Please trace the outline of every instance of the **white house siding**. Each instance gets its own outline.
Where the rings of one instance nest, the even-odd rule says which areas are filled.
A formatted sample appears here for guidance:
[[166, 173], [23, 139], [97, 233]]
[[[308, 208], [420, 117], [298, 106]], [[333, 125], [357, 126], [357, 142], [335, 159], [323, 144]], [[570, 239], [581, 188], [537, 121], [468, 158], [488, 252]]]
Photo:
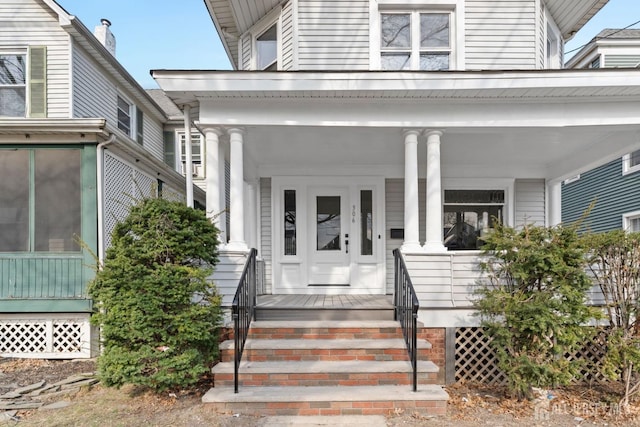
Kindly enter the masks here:
[[604, 57], [604, 63], [606, 68], [637, 68], [640, 63], [640, 55], [625, 55], [605, 54]]
[[224, 253], [219, 256], [219, 261], [215, 268], [213, 273], [209, 278], [215, 285], [218, 293], [222, 296], [222, 307], [230, 307], [233, 301], [246, 260], [246, 254], [242, 253]]
[[88, 117], [95, 117], [106, 118], [108, 123], [115, 127], [117, 121], [117, 113], [116, 109], [117, 101], [117, 93], [116, 86], [99, 69], [86, 52], [78, 45], [73, 45], [73, 113], [75, 118]]
[[542, 179], [518, 179], [515, 183], [515, 227], [521, 227], [525, 224], [545, 226], [545, 181]]
[[538, 19], [537, 32], [537, 58], [538, 68], [543, 69], [545, 66], [545, 57], [546, 41], [545, 37], [546, 31], [545, 6], [543, 0], [536, 0], [537, 7], [539, 7]]
[[536, 26], [538, 22], [535, 0], [467, 0], [465, 7], [465, 23], [466, 69], [536, 69]]
[[161, 123], [149, 117], [151, 115], [143, 110], [144, 117], [143, 132], [143, 146], [148, 151], [158, 160], [164, 161], [163, 127]]
[[286, 71], [294, 69], [295, 60], [294, 55], [294, 9], [293, 2], [288, 2], [283, 8], [281, 16], [281, 26], [282, 48], [282, 52], [281, 69]]
[[258, 256], [264, 261], [265, 279], [265, 293], [269, 295], [272, 291], [272, 221], [271, 214], [272, 210], [271, 191], [271, 178], [261, 178], [260, 183], [260, 237], [261, 245]]
[[29, 46], [47, 46], [47, 118], [66, 118], [70, 117], [69, 106], [69, 43], [70, 37], [59, 25], [57, 16], [50, 12], [37, 1], [31, 0], [2, 0], [0, 4], [0, 51], [7, 49], [25, 49]]
[[300, 70], [369, 70], [369, 0], [299, 0], [298, 11], [298, 61]]

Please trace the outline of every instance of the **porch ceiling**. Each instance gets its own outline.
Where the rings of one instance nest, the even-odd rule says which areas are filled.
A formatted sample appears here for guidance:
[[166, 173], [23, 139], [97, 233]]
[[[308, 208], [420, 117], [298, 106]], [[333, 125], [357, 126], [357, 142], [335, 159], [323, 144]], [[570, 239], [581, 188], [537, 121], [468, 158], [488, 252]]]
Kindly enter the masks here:
[[[629, 147], [640, 148], [640, 126], [623, 128], [601, 127], [575, 127], [558, 129], [522, 128], [485, 128], [445, 129], [441, 145], [443, 178], [533, 178], [556, 179], [565, 178], [617, 157], [628, 151]], [[338, 175], [362, 174], [401, 178], [404, 173], [404, 138], [402, 128], [249, 126], [245, 137], [246, 173], [255, 177], [277, 175]], [[419, 164], [421, 177], [426, 175], [426, 143], [419, 144]]]

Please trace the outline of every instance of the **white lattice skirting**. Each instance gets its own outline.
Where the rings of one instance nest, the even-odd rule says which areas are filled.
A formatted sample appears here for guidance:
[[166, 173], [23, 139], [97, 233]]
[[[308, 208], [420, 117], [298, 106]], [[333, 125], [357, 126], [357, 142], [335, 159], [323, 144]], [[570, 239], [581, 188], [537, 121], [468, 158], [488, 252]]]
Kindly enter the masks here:
[[98, 333], [89, 323], [89, 314], [80, 313], [30, 314], [0, 314], [0, 357], [65, 359], [94, 357], [97, 352]]

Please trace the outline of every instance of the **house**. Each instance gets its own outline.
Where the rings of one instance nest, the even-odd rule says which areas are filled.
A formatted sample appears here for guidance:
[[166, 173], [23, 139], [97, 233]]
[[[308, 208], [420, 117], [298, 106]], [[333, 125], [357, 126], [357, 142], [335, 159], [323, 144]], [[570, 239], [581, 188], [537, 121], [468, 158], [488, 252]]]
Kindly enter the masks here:
[[[163, 162], [163, 125], [168, 119], [160, 106], [136, 82], [115, 58], [115, 39], [105, 19], [93, 35], [79, 20], [51, 0], [17, 0], [0, 3], [0, 134], [0, 356], [63, 358], [91, 357], [97, 353], [97, 335], [88, 322], [93, 305], [87, 294], [87, 285], [93, 276], [95, 257], [103, 259], [115, 223], [124, 217], [131, 200], [159, 192], [165, 197], [185, 198], [185, 178]], [[204, 192], [196, 188], [195, 199], [204, 202]]]
[[[595, 232], [602, 232], [617, 229], [623, 229], [631, 231], [640, 231], [640, 173], [640, 150], [635, 150], [593, 169], [566, 179], [562, 186], [562, 221], [567, 223], [581, 220], [589, 208], [589, 214], [583, 219], [585, 229]], [[640, 29], [604, 29], [567, 62], [567, 68], [637, 68], [640, 64]], [[631, 140], [638, 140], [638, 134], [631, 135]]]
[[[640, 148], [640, 71], [627, 69], [563, 69], [563, 44], [606, 4], [605, 0], [524, 0], [487, 2], [478, 0], [363, 0], [345, 1], [287, 0], [204, 0], [232, 64], [234, 71], [156, 70], [151, 72], [162, 89], [181, 108], [188, 108], [204, 134], [206, 153], [207, 212], [221, 212], [226, 204], [224, 188], [230, 186], [229, 223], [217, 218], [224, 237], [222, 262], [215, 277], [227, 305], [233, 297], [248, 249], [254, 246], [264, 267], [263, 294], [272, 297], [384, 296], [394, 294], [394, 249], [400, 248], [418, 297], [420, 320], [447, 358], [437, 360], [450, 377], [461, 331], [480, 325], [472, 310], [473, 292], [479, 278], [479, 237], [490, 231], [496, 219], [517, 227], [523, 224], [554, 225], [561, 222], [561, 182], [596, 165]], [[224, 162], [229, 161], [229, 180], [224, 177]], [[295, 312], [281, 306], [282, 318]]]

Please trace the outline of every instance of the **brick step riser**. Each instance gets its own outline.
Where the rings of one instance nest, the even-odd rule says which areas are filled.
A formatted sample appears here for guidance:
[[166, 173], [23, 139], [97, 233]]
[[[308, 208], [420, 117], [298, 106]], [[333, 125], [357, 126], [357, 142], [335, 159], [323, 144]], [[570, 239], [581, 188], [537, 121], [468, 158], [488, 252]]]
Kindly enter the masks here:
[[[243, 360], [256, 362], [275, 361], [350, 361], [354, 360], [367, 361], [409, 361], [408, 355], [406, 349], [390, 349], [386, 350], [376, 349], [333, 349], [329, 350], [325, 349], [280, 349], [276, 350], [270, 349], [245, 349], [243, 353]], [[221, 362], [231, 362], [235, 359], [233, 350], [221, 350]], [[429, 360], [429, 349], [418, 351], [418, 360]]]
[[399, 410], [409, 413], [417, 412], [427, 416], [441, 416], [446, 415], [446, 401], [396, 401], [391, 400], [383, 402], [377, 401], [331, 402], [275, 402], [253, 403], [207, 403], [217, 411], [227, 413], [240, 413], [252, 415], [271, 416], [329, 416], [352, 415], [380, 415], [384, 416], [393, 415]]
[[[307, 374], [296, 373], [288, 374], [239, 374], [239, 385], [243, 387], [298, 387], [321, 386], [369, 386], [392, 385], [412, 385], [411, 373], [379, 373], [329, 374], [325, 373]], [[234, 387], [233, 373], [229, 374], [214, 374], [214, 388]], [[418, 384], [438, 384], [438, 373], [418, 373]]]

